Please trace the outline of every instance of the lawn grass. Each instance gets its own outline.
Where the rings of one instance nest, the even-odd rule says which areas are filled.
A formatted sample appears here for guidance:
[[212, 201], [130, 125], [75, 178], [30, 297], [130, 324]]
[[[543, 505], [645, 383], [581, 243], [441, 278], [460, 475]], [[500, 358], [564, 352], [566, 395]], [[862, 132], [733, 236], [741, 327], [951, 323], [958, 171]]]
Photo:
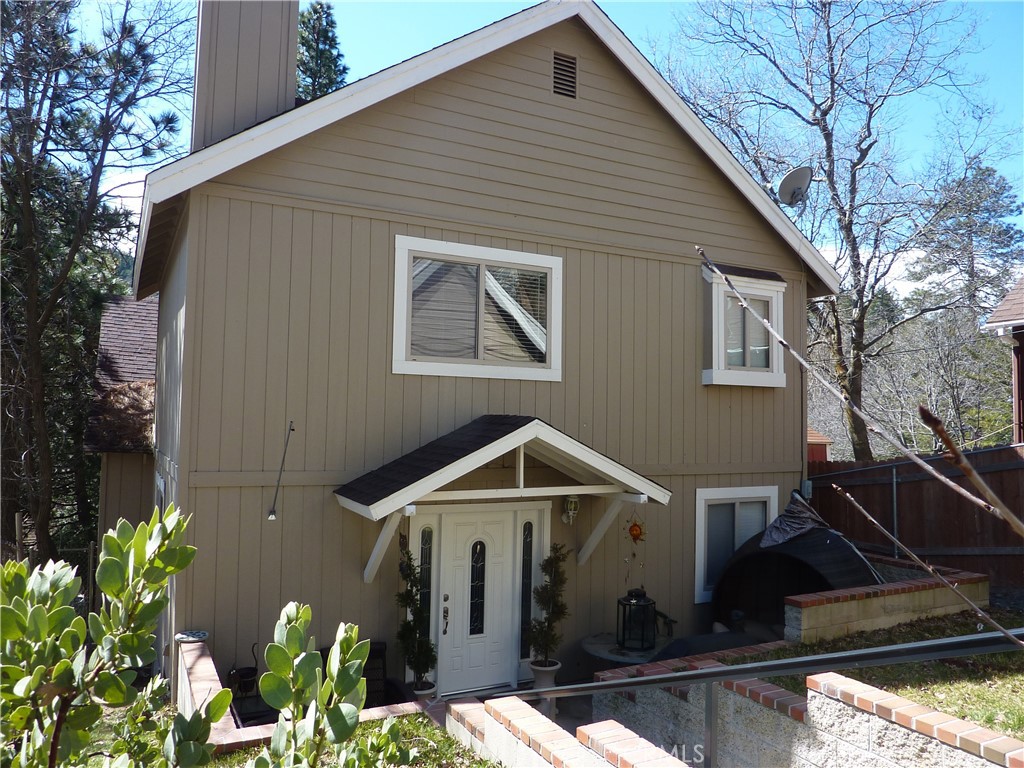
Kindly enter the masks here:
[[[497, 768], [496, 764], [479, 758], [457, 741], [425, 714], [415, 714], [397, 718], [402, 745], [418, 750], [412, 765], [442, 768]], [[219, 768], [239, 768], [262, 751], [262, 746], [217, 756], [212, 763]], [[359, 739], [381, 728], [383, 721], [378, 720], [361, 723], [358, 727], [354, 738]], [[326, 758], [321, 765], [335, 765], [333, 758]]]
[[[1018, 739], [1024, 739], [1024, 651], [1018, 650], [1004, 653], [838, 671], [846, 676], [933, 708], [955, 717], [971, 721]], [[991, 631], [987, 624], [981, 624], [970, 611], [956, 614], [924, 619], [870, 632], [859, 632], [845, 637], [784, 647], [770, 653], [722, 660], [726, 665], [837, 652]], [[989, 613], [1005, 628], [1024, 627], [1024, 614], [1014, 611], [994, 609]], [[773, 684], [806, 696], [805, 675], [771, 677]]]
[[[418, 753], [412, 765], [460, 768], [492, 768], [495, 764], [480, 758], [464, 747], [425, 714], [403, 716], [397, 719], [403, 746], [416, 748]], [[114, 729], [120, 720], [122, 710], [107, 709], [94, 734], [92, 751], [98, 751], [110, 744], [114, 736]], [[262, 751], [263, 747], [255, 747], [215, 756], [213, 764], [219, 768], [240, 768]], [[378, 720], [361, 723], [356, 730], [355, 738], [361, 738], [381, 728], [383, 721]], [[101, 754], [89, 760], [89, 768], [99, 768], [104, 762]], [[335, 764], [332, 758], [326, 758], [321, 765], [329, 766]]]

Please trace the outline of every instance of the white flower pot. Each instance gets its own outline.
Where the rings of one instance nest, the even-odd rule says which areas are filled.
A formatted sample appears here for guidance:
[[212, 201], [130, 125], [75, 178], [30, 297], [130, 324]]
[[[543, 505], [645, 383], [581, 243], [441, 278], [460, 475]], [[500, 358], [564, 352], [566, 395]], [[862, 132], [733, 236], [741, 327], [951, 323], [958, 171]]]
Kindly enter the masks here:
[[[530, 667], [534, 676], [534, 688], [538, 689], [556, 687], [555, 677], [562, 665], [556, 660], [552, 660], [547, 666], [542, 662], [530, 661]], [[538, 708], [541, 713], [550, 718], [554, 718], [557, 713], [557, 709], [554, 699], [544, 698], [540, 703]]]
[[437, 687], [435, 683], [428, 681], [423, 682], [428, 687], [420, 688], [413, 686], [413, 692], [416, 697], [417, 701], [426, 702], [434, 698], [437, 690]]

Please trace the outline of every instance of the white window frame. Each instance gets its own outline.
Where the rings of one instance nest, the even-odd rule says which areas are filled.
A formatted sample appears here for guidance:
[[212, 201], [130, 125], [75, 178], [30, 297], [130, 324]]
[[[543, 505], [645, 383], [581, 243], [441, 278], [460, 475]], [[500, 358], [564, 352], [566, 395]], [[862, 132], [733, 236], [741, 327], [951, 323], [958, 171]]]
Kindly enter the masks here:
[[695, 569], [695, 604], [711, 602], [713, 590], [704, 583], [706, 562], [707, 514], [709, 505], [715, 503], [753, 501], [767, 501], [766, 527], [778, 516], [779, 491], [778, 486], [753, 486], [747, 487], [713, 488], [697, 488], [696, 493]]
[[[392, 372], [396, 374], [430, 375], [497, 379], [562, 381], [562, 328], [563, 292], [562, 258], [553, 256], [397, 235], [395, 241], [395, 277]], [[438, 259], [453, 258], [463, 260], [545, 270], [549, 276], [549, 326], [547, 330], [547, 364], [528, 363], [516, 365], [505, 362], [494, 363], [483, 360], [467, 362], [436, 360], [411, 359], [409, 331], [411, 304], [410, 277], [414, 252]]]
[[[786, 387], [786, 381], [784, 353], [779, 344], [769, 336], [769, 369], [761, 369], [730, 367], [727, 363], [725, 344], [725, 317], [727, 298], [736, 295], [728, 286], [723, 278], [705, 267], [702, 267], [703, 278], [711, 284], [711, 342], [712, 346], [711, 369], [703, 369], [702, 380], [703, 385], [721, 385], [771, 387]], [[729, 275], [729, 279], [744, 298], [765, 300], [769, 302], [769, 319], [773, 327], [780, 335], [784, 335], [783, 318], [783, 296], [786, 286], [785, 282]]]

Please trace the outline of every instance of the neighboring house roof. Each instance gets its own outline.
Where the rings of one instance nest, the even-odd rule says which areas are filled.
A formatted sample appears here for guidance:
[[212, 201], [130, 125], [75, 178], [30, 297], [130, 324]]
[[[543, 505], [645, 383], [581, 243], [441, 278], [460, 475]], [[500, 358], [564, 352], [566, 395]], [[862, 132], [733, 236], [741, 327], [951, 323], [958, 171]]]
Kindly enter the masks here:
[[590, 0], [573, 2], [547, 1], [375, 74], [237, 134], [147, 175], [133, 285], [138, 296], [157, 291], [161, 264], [171, 241], [184, 194], [190, 189], [324, 127], [574, 16], [582, 21], [690, 137], [799, 256], [829, 291], [837, 292], [841, 281], [835, 270], [719, 140], [687, 106], [667, 82], [608, 17]]
[[987, 320], [984, 326], [986, 330], [995, 330], [1019, 326], [1024, 326], [1024, 277], [1022, 277], [995, 308]]
[[825, 445], [830, 445], [834, 443], [834, 441], [828, 437], [810, 427], [808, 427], [806, 431], [806, 440], [808, 444]]
[[645, 495], [662, 504], [667, 503], [671, 495], [668, 490], [568, 436], [541, 420], [531, 416], [513, 415], [486, 415], [338, 488], [334, 492], [342, 506], [377, 521], [419, 500], [447, 484], [519, 447], [524, 447], [526, 452], [582, 483], [600, 482], [617, 484], [626, 492]]
[[114, 297], [107, 302], [102, 315], [95, 385], [96, 393], [90, 410], [86, 434], [86, 445], [89, 450], [99, 452], [151, 452], [153, 448], [152, 432], [155, 390], [158, 301], [154, 296], [138, 302], [130, 297]]

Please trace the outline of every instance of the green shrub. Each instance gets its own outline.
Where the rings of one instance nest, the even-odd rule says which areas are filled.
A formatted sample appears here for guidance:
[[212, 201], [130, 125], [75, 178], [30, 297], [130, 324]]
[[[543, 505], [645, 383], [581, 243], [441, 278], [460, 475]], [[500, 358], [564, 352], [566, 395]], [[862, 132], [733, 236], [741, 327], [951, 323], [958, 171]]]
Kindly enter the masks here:
[[280, 713], [268, 749], [247, 764], [255, 768], [275, 768], [300, 765], [315, 768], [329, 755], [341, 766], [405, 765], [411, 761], [414, 751], [400, 747], [397, 725], [391, 719], [385, 722], [382, 729], [352, 742], [366, 696], [366, 683], [362, 676], [370, 645], [368, 641], [358, 641], [358, 626], [344, 623], [339, 626], [324, 669], [322, 657], [315, 647], [315, 639], [307, 637], [312, 615], [310, 606], [292, 602], [285, 606], [275, 627], [274, 641], [266, 647], [265, 656], [268, 671], [261, 676], [259, 686], [264, 701]]
[[[103, 706], [129, 708], [113, 745], [104, 753], [116, 768], [139, 766], [200, 766], [209, 763], [214, 749], [207, 743], [211, 725], [226, 713], [231, 701], [230, 691], [222, 691], [190, 717], [155, 714], [167, 686], [155, 680], [141, 694], [132, 685], [137, 674], [131, 668], [149, 666], [156, 660], [155, 631], [159, 617], [168, 604], [167, 589], [169, 577], [184, 570], [194, 559], [196, 548], [182, 544], [188, 521], [170, 506], [163, 515], [156, 509], [150, 521], [135, 527], [123, 520], [104, 536], [95, 578], [102, 595], [102, 606], [86, 620], [76, 614], [72, 602], [81, 592], [81, 580], [68, 563], [51, 561], [30, 571], [27, 561], [5, 563], [2, 572], [2, 600], [0, 604], [0, 698], [2, 702], [3, 764], [18, 768], [81, 766], [89, 759], [93, 732], [103, 713]], [[145, 733], [155, 734], [161, 746], [155, 750]]]

